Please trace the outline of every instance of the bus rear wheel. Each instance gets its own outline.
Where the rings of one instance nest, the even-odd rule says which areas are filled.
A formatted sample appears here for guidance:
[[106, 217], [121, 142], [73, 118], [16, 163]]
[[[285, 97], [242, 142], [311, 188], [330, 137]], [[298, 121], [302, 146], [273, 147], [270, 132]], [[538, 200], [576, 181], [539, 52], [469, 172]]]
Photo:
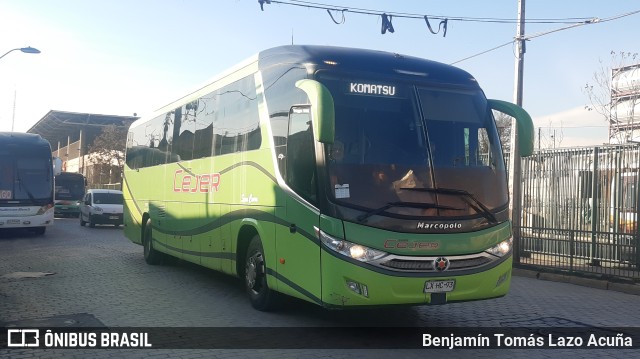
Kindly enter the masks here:
[[278, 302], [277, 293], [269, 288], [267, 283], [266, 264], [264, 252], [260, 237], [257, 235], [252, 238], [247, 250], [245, 266], [245, 281], [246, 291], [250, 300], [252, 307], [261, 311], [268, 311], [276, 309]]
[[155, 265], [161, 263], [161, 253], [155, 250], [153, 246], [152, 234], [151, 221], [147, 220], [144, 227], [143, 238], [144, 258], [146, 263], [150, 265]]

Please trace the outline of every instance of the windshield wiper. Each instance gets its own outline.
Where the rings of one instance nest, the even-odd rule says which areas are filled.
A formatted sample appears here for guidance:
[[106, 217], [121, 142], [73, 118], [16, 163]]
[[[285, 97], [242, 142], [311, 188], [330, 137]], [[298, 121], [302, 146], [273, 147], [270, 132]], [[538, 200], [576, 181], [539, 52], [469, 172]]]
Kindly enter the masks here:
[[372, 216], [383, 212], [390, 208], [395, 207], [408, 207], [412, 208], [433, 209], [441, 209], [458, 210], [462, 210], [459, 208], [429, 203], [405, 202], [390, 202], [383, 206], [373, 210], [357, 217], [356, 219], [360, 222], [362, 222]]
[[16, 177], [18, 181], [20, 191], [21, 189], [22, 191], [23, 187], [26, 193], [34, 205], [36, 203], [36, 199], [35, 198], [31, 192], [25, 184], [23, 184], [22, 178], [20, 174], [19, 169], [16, 173]]
[[490, 209], [488, 208], [472, 194], [464, 190], [443, 188], [404, 188], [404, 187], [400, 190], [427, 192], [439, 194], [444, 194], [461, 196], [467, 204], [477, 212], [483, 216], [492, 223], [498, 223], [497, 219]]

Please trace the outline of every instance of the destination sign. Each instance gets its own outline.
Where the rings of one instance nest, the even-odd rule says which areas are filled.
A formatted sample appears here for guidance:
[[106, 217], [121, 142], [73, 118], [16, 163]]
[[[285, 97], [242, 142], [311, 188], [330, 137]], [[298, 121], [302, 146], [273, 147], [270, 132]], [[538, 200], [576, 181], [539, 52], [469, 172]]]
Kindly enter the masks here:
[[396, 96], [396, 86], [391, 85], [387, 85], [366, 83], [359, 83], [351, 82], [349, 88], [349, 92], [351, 93], [371, 95], [392, 96]]

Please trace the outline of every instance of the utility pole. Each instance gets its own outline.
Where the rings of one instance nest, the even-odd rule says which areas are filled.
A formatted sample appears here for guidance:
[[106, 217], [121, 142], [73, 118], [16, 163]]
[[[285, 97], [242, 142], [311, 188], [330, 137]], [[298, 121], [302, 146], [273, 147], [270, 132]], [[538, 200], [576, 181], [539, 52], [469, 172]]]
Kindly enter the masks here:
[[[522, 208], [521, 189], [522, 184], [521, 177], [521, 160], [518, 146], [517, 127], [514, 123], [511, 128], [511, 145], [509, 177], [510, 187], [510, 207], [513, 230], [514, 249], [513, 250], [515, 263], [519, 263], [520, 257], [519, 252]], [[522, 106], [523, 81], [524, 54], [526, 50], [524, 37], [525, 29], [525, 0], [518, 0], [518, 19], [516, 39], [515, 83], [514, 84], [514, 101], [517, 105]]]
[[15, 114], [16, 108], [16, 104], [17, 90], [18, 89], [14, 88], [14, 95], [13, 104], [12, 121], [11, 132], [14, 132]]
[[516, 40], [516, 52], [515, 73], [514, 96], [514, 101], [517, 105], [522, 106], [523, 81], [524, 55], [526, 49], [524, 36], [525, 32], [525, 0], [518, 0], [518, 18]]

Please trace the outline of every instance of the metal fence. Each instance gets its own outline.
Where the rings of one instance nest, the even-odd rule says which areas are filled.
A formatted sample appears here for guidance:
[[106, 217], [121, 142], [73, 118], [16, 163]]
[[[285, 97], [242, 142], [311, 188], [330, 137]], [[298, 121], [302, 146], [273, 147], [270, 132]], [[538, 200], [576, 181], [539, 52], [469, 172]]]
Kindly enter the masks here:
[[640, 163], [640, 144], [602, 146], [586, 148], [570, 148], [538, 151], [533, 155], [522, 160], [523, 179], [522, 198], [522, 219], [520, 226], [514, 225], [514, 230], [519, 230], [520, 236], [519, 250], [515, 263], [549, 268], [578, 273], [586, 273], [604, 277], [629, 278], [640, 281], [640, 260], [638, 224]]

